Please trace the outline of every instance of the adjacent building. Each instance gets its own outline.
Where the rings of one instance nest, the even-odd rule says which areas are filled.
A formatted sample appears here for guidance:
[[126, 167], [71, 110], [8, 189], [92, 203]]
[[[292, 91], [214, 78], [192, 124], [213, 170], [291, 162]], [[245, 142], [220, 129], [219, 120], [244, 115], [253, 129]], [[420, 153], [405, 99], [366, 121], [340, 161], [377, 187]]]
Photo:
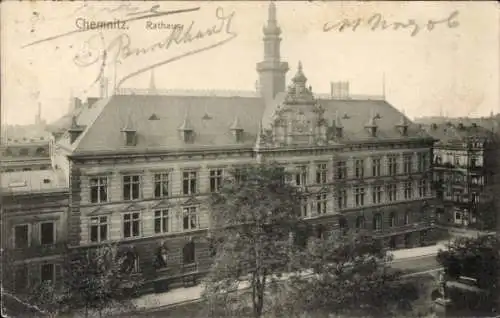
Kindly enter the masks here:
[[493, 229], [496, 222], [496, 215], [498, 210], [495, 203], [496, 187], [500, 156], [498, 138], [492, 131], [474, 123], [468, 126], [461, 123], [455, 125], [450, 123], [432, 124], [426, 129], [437, 141], [434, 146], [434, 184], [439, 205], [437, 209], [437, 222], [443, 226], [453, 226], [483, 230]]
[[61, 255], [65, 249], [68, 208], [68, 190], [62, 171], [44, 170], [34, 171], [10, 172], [1, 174], [1, 190], [2, 195], [1, 210], [2, 234], [1, 242], [2, 248], [3, 274], [4, 286], [6, 290], [25, 291], [35, 286], [42, 281], [56, 281], [58, 277], [58, 269]]

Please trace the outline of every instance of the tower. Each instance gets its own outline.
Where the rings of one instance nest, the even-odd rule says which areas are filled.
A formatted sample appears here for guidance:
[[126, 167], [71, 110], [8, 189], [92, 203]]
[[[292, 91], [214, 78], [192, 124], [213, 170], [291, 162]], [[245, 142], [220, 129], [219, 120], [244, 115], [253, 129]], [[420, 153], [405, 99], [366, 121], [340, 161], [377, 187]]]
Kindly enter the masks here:
[[258, 63], [256, 68], [259, 76], [260, 95], [266, 99], [273, 99], [277, 93], [285, 91], [286, 74], [289, 68], [288, 63], [280, 61], [280, 47], [281, 37], [280, 39], [281, 30], [277, 24], [276, 15], [276, 7], [273, 1], [271, 2], [268, 9], [268, 18], [266, 26], [263, 29], [264, 39], [263, 37], [264, 47], [264, 60]]
[[151, 69], [150, 77], [149, 88], [148, 87], [149, 91], [150, 94], [154, 94], [156, 91], [155, 76], [154, 69], [155, 68]]

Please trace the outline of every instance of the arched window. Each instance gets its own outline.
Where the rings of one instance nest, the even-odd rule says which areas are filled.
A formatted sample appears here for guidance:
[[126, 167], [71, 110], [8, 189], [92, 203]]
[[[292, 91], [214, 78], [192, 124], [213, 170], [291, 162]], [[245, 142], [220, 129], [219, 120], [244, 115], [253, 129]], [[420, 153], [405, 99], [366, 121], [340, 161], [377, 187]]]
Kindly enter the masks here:
[[406, 211], [404, 217], [404, 225], [406, 225], [410, 224], [410, 212], [408, 211]]
[[316, 236], [318, 239], [322, 239], [324, 238], [324, 234], [325, 230], [323, 225], [318, 225], [316, 228]]
[[22, 148], [21, 150], [20, 148], [19, 155], [22, 156], [28, 156], [29, 154], [29, 150], [26, 148]]
[[364, 229], [365, 227], [365, 220], [363, 216], [358, 216], [356, 219], [356, 229], [361, 230], [359, 229]]
[[139, 257], [132, 249], [128, 249], [123, 253], [124, 259], [122, 265], [122, 270], [126, 272], [132, 272], [134, 273], [139, 271]]
[[348, 231], [348, 223], [345, 217], [340, 217], [338, 223], [339, 221], [339, 230], [340, 228], [341, 235], [346, 235]]
[[382, 228], [382, 219], [381, 215], [377, 213], [377, 214], [374, 215], [373, 220], [373, 229], [376, 230], [381, 230]]
[[164, 246], [160, 246], [158, 249], [156, 257], [156, 263], [158, 268], [166, 268], [168, 264], [168, 251], [166, 247]]
[[396, 216], [394, 212], [391, 212], [389, 218], [389, 226], [392, 227], [396, 226]]
[[46, 150], [43, 148], [41, 147], [36, 149], [36, 154], [39, 155], [44, 155], [46, 154]]
[[191, 242], [186, 243], [183, 248], [183, 264], [186, 265], [190, 264], [195, 263], [195, 244], [193, 241], [189, 241]]

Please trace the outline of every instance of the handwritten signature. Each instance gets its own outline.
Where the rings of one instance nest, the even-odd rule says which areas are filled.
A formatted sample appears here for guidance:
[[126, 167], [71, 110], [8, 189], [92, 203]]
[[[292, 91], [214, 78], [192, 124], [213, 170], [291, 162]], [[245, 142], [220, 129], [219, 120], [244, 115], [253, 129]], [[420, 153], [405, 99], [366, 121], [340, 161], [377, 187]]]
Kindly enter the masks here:
[[151, 69], [180, 59], [184, 57], [208, 50], [226, 43], [238, 36], [231, 28], [233, 19], [235, 15], [234, 11], [226, 15], [221, 7], [216, 9], [216, 16], [218, 23], [204, 30], [195, 30], [195, 23], [193, 20], [188, 27], [171, 29], [163, 40], [157, 42], [145, 47], [134, 47], [131, 38], [127, 33], [123, 33], [115, 37], [107, 44], [101, 32], [90, 37], [85, 43], [85, 50], [75, 55], [73, 60], [76, 65], [82, 67], [87, 67], [98, 64], [100, 65], [98, 74], [94, 84], [101, 78], [107, 65], [114, 64], [121, 64], [127, 62], [130, 57], [146, 56], [151, 53], [159, 52], [167, 50], [173, 46], [177, 46], [213, 36], [217, 34], [226, 34], [226, 38], [210, 45], [173, 57], [155, 63], [132, 73], [124, 77], [115, 85], [118, 89], [123, 82], [139, 74]]
[[[211, 49], [224, 44], [234, 39], [238, 35], [231, 28], [233, 19], [235, 15], [234, 11], [226, 15], [220, 6], [216, 11], [217, 22], [211, 27], [204, 30], [195, 30], [195, 24], [192, 20], [189, 27], [177, 28], [172, 28], [164, 39], [146, 47], [134, 47], [130, 35], [126, 33], [120, 34], [107, 43], [102, 32], [95, 33], [83, 42], [83, 48], [74, 56], [73, 61], [78, 67], [86, 68], [95, 65], [99, 66], [98, 74], [90, 86], [95, 85], [102, 78], [107, 67], [114, 64], [115, 70], [115, 89], [119, 88], [122, 83], [130, 78], [157, 67], [203, 51]], [[117, 84], [116, 76], [116, 65], [130, 61], [130, 57], [146, 56], [151, 53], [164, 51], [176, 45], [178, 46], [216, 35], [217, 34], [226, 34], [226, 38], [198, 49], [189, 51], [183, 54], [153, 63], [121, 78]], [[154, 5], [146, 11], [129, 3], [110, 8], [99, 8], [85, 4], [76, 9], [72, 14], [80, 14], [84, 13], [92, 15], [101, 13], [126, 16], [121, 22], [130, 22], [162, 16], [197, 11], [201, 7], [168, 11], [160, 11], [160, 5]], [[24, 48], [52, 41], [61, 38], [89, 31], [90, 29], [82, 28], [47, 37], [27, 44], [21, 48]]]
[[447, 18], [435, 20], [430, 19], [425, 23], [419, 23], [414, 19], [409, 19], [405, 22], [389, 22], [379, 13], [374, 14], [367, 19], [362, 18], [352, 19], [344, 19], [336, 23], [326, 22], [323, 26], [323, 31], [326, 32], [335, 31], [342, 32], [349, 29], [355, 32], [360, 27], [368, 27], [371, 31], [391, 29], [394, 30], [407, 29], [411, 31], [410, 36], [416, 36], [422, 30], [432, 31], [437, 25], [445, 25], [449, 28], [455, 28], [461, 25], [458, 20], [459, 11], [457, 10], [449, 14]]

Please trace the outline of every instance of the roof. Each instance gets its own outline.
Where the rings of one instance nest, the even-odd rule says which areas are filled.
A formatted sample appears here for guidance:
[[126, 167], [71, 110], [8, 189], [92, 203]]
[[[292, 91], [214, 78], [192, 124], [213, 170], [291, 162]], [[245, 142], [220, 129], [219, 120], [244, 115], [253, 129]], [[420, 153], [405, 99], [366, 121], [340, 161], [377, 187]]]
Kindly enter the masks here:
[[1, 188], [3, 193], [47, 192], [61, 191], [67, 189], [64, 174], [59, 170], [39, 170], [35, 171], [4, 172], [0, 174], [1, 180]]
[[82, 102], [80, 99], [76, 98], [71, 102], [76, 106], [66, 114], [61, 117], [55, 121], [48, 125], [47, 130], [51, 132], [58, 132], [65, 131], [71, 127], [72, 121], [73, 116], [77, 116], [86, 108], [90, 108], [100, 99], [93, 97], [89, 97], [86, 102]]
[[[61, 139], [75, 154], [93, 152], [106, 152], [132, 149], [125, 145], [122, 130], [127, 124], [129, 117], [133, 122], [133, 126], [136, 131], [136, 144], [133, 149], [138, 150], [161, 149], [170, 150], [185, 149], [253, 146], [257, 136], [258, 128], [264, 109], [264, 100], [260, 98], [240, 97], [191, 96], [133, 95], [117, 95], [98, 101], [93, 107], [83, 110], [77, 119], [77, 124], [88, 127], [71, 146], [67, 135]], [[186, 117], [195, 135], [193, 143], [186, 144], [180, 136], [179, 128], [184, 122]], [[243, 130], [243, 136], [239, 143], [234, 137], [230, 128], [236, 117], [239, 117], [240, 125]]]
[[462, 123], [462, 126], [458, 125], [454, 125], [450, 123], [444, 123], [440, 124], [434, 124], [426, 127], [427, 132], [441, 143], [459, 142], [469, 138], [493, 138], [493, 132], [483, 127], [476, 125], [467, 126]]

